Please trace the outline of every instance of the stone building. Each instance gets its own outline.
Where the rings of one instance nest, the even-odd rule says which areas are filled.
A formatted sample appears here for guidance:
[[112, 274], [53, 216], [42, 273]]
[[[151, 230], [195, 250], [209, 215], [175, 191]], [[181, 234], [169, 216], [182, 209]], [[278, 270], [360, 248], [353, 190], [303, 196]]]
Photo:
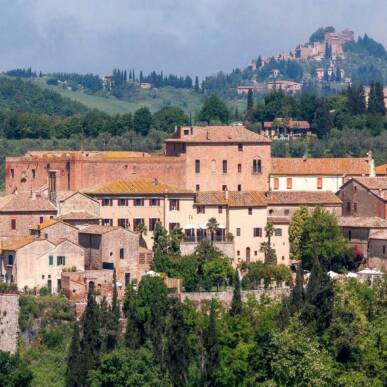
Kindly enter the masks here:
[[357, 177], [349, 180], [340, 188], [337, 194], [343, 202], [343, 216], [366, 217], [371, 217], [373, 216], [387, 219], [387, 177]]

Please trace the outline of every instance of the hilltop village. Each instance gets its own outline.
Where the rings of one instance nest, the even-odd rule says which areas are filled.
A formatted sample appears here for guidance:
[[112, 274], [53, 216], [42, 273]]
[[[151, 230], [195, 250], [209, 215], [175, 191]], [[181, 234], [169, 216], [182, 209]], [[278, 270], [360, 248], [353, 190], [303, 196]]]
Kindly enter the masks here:
[[153, 258], [152, 244], [155, 230], [160, 223], [169, 233], [178, 228], [183, 234], [180, 247], [182, 254], [191, 254], [202, 240], [210, 240], [224, 255], [229, 257], [234, 267], [247, 263], [266, 260], [260, 245], [268, 239], [265, 231], [268, 224], [275, 228], [270, 242], [276, 251], [276, 264], [292, 265], [289, 243], [289, 226], [294, 212], [302, 206], [312, 209], [319, 207], [336, 216], [346, 238], [362, 261], [362, 267], [381, 269], [387, 267], [387, 178], [383, 167], [375, 168], [371, 151], [360, 158], [272, 158], [270, 151], [270, 140], [267, 136], [253, 132], [240, 125], [232, 126], [178, 127], [166, 143], [165, 154], [151, 154], [139, 152], [79, 151], [28, 152], [20, 157], [6, 157], [5, 197], [0, 197], [1, 279], [8, 283], [15, 283], [20, 290], [47, 287], [51, 293], [64, 292], [73, 303], [84, 302], [90, 284], [110, 294], [114, 268], [122, 291], [129, 282], [138, 281], [148, 271]]

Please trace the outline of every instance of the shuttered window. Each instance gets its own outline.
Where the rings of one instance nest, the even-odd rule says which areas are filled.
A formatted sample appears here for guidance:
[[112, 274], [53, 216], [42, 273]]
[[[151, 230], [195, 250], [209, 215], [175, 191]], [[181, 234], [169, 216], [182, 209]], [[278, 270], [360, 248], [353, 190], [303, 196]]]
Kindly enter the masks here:
[[49, 256], [49, 264], [50, 266], [53, 265], [53, 256]]

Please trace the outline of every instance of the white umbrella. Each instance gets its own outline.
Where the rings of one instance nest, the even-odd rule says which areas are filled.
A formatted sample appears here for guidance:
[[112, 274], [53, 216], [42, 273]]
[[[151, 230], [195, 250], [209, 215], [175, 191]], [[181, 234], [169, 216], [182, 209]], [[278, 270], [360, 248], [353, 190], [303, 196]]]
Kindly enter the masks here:
[[339, 276], [338, 273], [337, 273], [333, 271], [330, 271], [327, 273], [330, 278], [333, 279]]
[[196, 229], [197, 227], [197, 226], [192, 224], [188, 224], [186, 225], [182, 228], [186, 230], [189, 229]]
[[198, 228], [205, 229], [207, 229], [207, 225], [205, 224], [200, 225]]
[[347, 272], [347, 277], [350, 278], [357, 278], [358, 276], [356, 273], [350, 272], [348, 274]]
[[225, 229], [226, 228], [223, 224], [219, 224], [218, 227], [220, 229]]

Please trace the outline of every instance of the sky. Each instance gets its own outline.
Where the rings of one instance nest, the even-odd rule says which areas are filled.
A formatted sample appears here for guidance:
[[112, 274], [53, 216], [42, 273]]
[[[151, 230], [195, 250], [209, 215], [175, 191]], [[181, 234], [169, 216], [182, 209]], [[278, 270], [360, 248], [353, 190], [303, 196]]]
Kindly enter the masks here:
[[0, 71], [21, 67], [31, 67], [37, 71], [50, 72], [54, 71], [107, 74], [115, 67], [147, 72], [154, 70], [181, 75], [204, 76], [246, 65], [259, 55], [269, 55], [294, 49], [297, 44], [306, 42], [312, 32], [321, 26], [332, 25], [338, 30], [351, 29], [357, 35], [366, 33], [387, 46], [387, 0], [78, 0], [0, 0]]

